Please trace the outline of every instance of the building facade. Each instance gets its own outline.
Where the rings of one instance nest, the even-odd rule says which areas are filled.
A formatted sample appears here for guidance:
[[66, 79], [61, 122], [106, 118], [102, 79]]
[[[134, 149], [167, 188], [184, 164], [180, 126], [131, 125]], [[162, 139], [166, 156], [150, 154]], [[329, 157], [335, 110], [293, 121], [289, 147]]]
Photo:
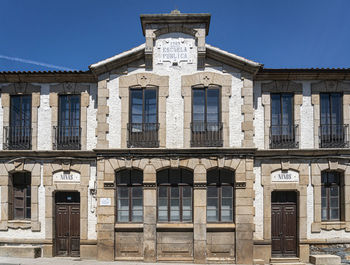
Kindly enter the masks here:
[[285, 262], [284, 258], [300, 262], [308, 262], [310, 254], [335, 249], [343, 250], [350, 241], [350, 181], [348, 129], [350, 121], [350, 69], [267, 69], [261, 64], [206, 44], [211, 14], [182, 14], [174, 10], [171, 14], [140, 15], [145, 44], [89, 66], [89, 72], [0, 72], [0, 135], [0, 214], [0, 252], [14, 256], [25, 248], [39, 256], [79, 256], [84, 259], [106, 260], [185, 261], [199, 263], [220, 262], [243, 264]]

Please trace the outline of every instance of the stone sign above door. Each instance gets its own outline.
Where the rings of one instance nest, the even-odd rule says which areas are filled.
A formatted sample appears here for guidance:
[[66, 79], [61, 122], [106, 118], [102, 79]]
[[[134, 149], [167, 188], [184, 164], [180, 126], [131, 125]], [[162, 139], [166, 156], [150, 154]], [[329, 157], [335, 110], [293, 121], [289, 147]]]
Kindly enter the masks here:
[[190, 50], [194, 48], [193, 47], [192, 42], [186, 40], [182, 38], [178, 38], [180, 39], [170, 39], [158, 40], [157, 45], [157, 49], [159, 49], [160, 53], [160, 55], [156, 63], [170, 62], [171, 64], [178, 63], [182, 62], [193, 63], [193, 59]]
[[53, 174], [53, 182], [65, 182], [80, 183], [80, 175], [78, 172], [70, 171], [60, 171]]
[[271, 182], [299, 182], [299, 173], [296, 171], [290, 170], [286, 171], [278, 170], [271, 173]]

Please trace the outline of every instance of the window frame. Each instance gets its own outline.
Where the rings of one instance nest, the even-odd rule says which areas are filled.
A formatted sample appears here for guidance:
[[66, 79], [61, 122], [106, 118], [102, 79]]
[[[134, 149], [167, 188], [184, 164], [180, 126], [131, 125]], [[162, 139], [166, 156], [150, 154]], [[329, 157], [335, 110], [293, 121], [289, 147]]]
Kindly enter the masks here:
[[[16, 172], [11, 175], [11, 198], [11, 208], [10, 206], [11, 211], [9, 214], [9, 220], [25, 220], [30, 221], [32, 215], [31, 211], [32, 195], [31, 184], [32, 186], [31, 174], [28, 172]], [[20, 215], [20, 217], [16, 215], [16, 208], [20, 207], [16, 207], [15, 202], [16, 197], [15, 194], [15, 189], [17, 189], [21, 187], [23, 188], [23, 196], [20, 197], [23, 199], [23, 207], [21, 207], [22, 210], [23, 208], [23, 214], [22, 218]], [[24, 183], [22, 184], [15, 184], [15, 179], [16, 175], [23, 176], [24, 178]], [[27, 206], [27, 201], [29, 197], [29, 203], [30, 206]], [[29, 196], [28, 195], [28, 190], [29, 188], [30, 192]], [[27, 212], [29, 209], [29, 217], [27, 213]]]
[[[283, 123], [283, 116], [284, 116], [282, 99], [284, 95], [291, 95], [291, 106], [292, 106], [291, 110], [292, 114], [291, 116], [292, 124], [286, 124], [289, 126], [294, 126], [295, 122], [294, 104], [294, 93], [282, 92], [278, 92], [280, 93], [270, 93], [271, 109], [270, 117], [271, 121], [271, 126], [284, 126]], [[280, 105], [280, 111], [281, 119], [281, 124], [275, 125], [272, 124], [273, 119], [272, 114], [272, 96], [275, 95], [279, 95]]]
[[[344, 111], [343, 100], [343, 93], [337, 92], [321, 92], [319, 96], [320, 98], [320, 120], [320, 124], [321, 126], [328, 125], [332, 126], [335, 125], [344, 125], [344, 116], [343, 109]], [[334, 95], [336, 94], [340, 95], [340, 103], [341, 101], [340, 108], [340, 112], [341, 118], [340, 116], [341, 123], [339, 124], [333, 124], [332, 119], [331, 117], [330, 119], [330, 124], [323, 124], [322, 121], [322, 103], [321, 96], [324, 95], [328, 95], [328, 98], [329, 106], [327, 114], [331, 115], [332, 113], [332, 95]]]
[[[194, 201], [193, 184], [193, 171], [186, 169], [181, 168], [177, 169], [176, 169], [169, 168], [158, 171], [157, 174], [162, 171], [167, 170], [168, 172], [168, 181], [170, 177], [170, 170], [185, 170], [191, 173], [192, 177], [192, 182], [191, 184], [182, 182], [178, 183], [170, 183], [172, 182], [164, 183], [159, 183], [158, 180], [158, 174], [157, 177], [157, 222], [162, 223], [193, 223], [194, 214], [194, 209], [193, 205]], [[179, 220], [171, 220], [171, 188], [172, 188], [176, 186], [179, 190]], [[183, 197], [184, 199], [183, 192], [183, 187], [189, 187], [191, 191], [191, 218], [192, 219], [183, 221]], [[166, 187], [167, 193], [167, 220], [160, 220], [159, 215], [159, 200], [160, 196], [159, 195], [161, 186], [162, 187]], [[182, 171], [181, 174], [181, 179], [182, 177]]]
[[[344, 187], [343, 180], [343, 175], [341, 172], [337, 171], [326, 170], [321, 172], [321, 222], [338, 222], [343, 220], [343, 215], [344, 217], [342, 204], [343, 198], [343, 185]], [[331, 209], [336, 207], [331, 207], [331, 198], [332, 196], [330, 195], [331, 191], [329, 190], [333, 187], [338, 187], [338, 216], [340, 216], [336, 219], [331, 219]], [[322, 217], [322, 211], [324, 207], [323, 208], [322, 200], [323, 196], [322, 195], [322, 189], [325, 188], [326, 190], [326, 203], [327, 217], [325, 218]], [[336, 174], [338, 178], [338, 183], [333, 182], [329, 182], [328, 177], [329, 179], [329, 173]], [[324, 174], [328, 174], [325, 177], [327, 178], [327, 182], [325, 184], [322, 180]]]
[[61, 123], [62, 123], [61, 110], [62, 109], [61, 102], [62, 97], [66, 97], [69, 98], [74, 97], [78, 97], [79, 99], [79, 112], [78, 110], [79, 116], [79, 124], [78, 126], [80, 129], [81, 125], [81, 94], [59, 94], [58, 97], [58, 114], [57, 127], [77, 127], [72, 125], [72, 121], [71, 116], [73, 112], [71, 109], [72, 105], [70, 100], [69, 103], [69, 111], [68, 109], [69, 115], [69, 125], [67, 126], [62, 126]]
[[145, 87], [130, 87], [129, 90], [129, 124], [132, 124], [132, 114], [133, 116], [132, 109], [132, 92], [133, 90], [137, 91], [138, 90], [142, 90], [142, 124], [147, 124], [145, 121], [145, 91], [148, 90], [155, 90], [156, 92], [156, 124], [160, 123], [159, 122], [159, 88], [156, 86], [147, 86]]
[[205, 94], [204, 99], [205, 99], [204, 106], [204, 119], [203, 123], [208, 123], [207, 118], [207, 113], [208, 115], [207, 109], [208, 105], [207, 104], [208, 100], [207, 99], [207, 94], [208, 90], [212, 90], [216, 89], [219, 91], [218, 98], [219, 98], [218, 103], [218, 123], [221, 123], [222, 119], [222, 91], [221, 86], [217, 85], [209, 85], [207, 86], [192, 86], [191, 93], [192, 104], [191, 105], [191, 121], [192, 123], [197, 122], [201, 122], [199, 121], [194, 121], [194, 113], [193, 109], [194, 105], [194, 90], [204, 90]]
[[[207, 223], [235, 223], [235, 172], [231, 170], [225, 169], [223, 169], [233, 174], [233, 176], [232, 183], [226, 183], [221, 181], [221, 174], [220, 172], [219, 174], [219, 181], [215, 183], [209, 183], [208, 178], [208, 172], [212, 171], [216, 171], [221, 172], [223, 170], [221, 169], [214, 169], [207, 171], [207, 185], [206, 206], [207, 204], [206, 215]], [[232, 189], [232, 220], [228, 221], [222, 221], [222, 187], [231, 187]], [[208, 188], [210, 188], [211, 187], [216, 187], [218, 196], [215, 198], [217, 198], [218, 208], [218, 220], [214, 221], [208, 221]], [[215, 197], [210, 197], [213, 198]]]
[[[115, 196], [116, 206], [115, 204], [116, 210], [116, 215], [115, 217], [116, 223], [143, 223], [144, 217], [144, 212], [143, 208], [144, 202], [143, 193], [144, 195], [143, 182], [143, 174], [141, 170], [133, 169], [126, 169], [118, 171], [115, 173], [116, 185]], [[123, 187], [127, 187], [128, 193], [128, 221], [119, 221], [118, 218], [118, 214], [121, 210], [118, 209], [118, 198], [119, 200], [118, 192], [118, 188], [125, 188]], [[140, 198], [142, 199], [142, 220], [138, 221], [133, 221], [132, 219], [133, 215], [133, 211], [132, 207], [133, 197], [132, 192], [134, 187], [140, 187], [142, 192], [142, 194]], [[129, 176], [128, 183], [118, 183], [117, 178], [117, 174], [123, 171], [127, 171], [129, 172]], [[138, 171], [142, 176], [142, 183], [132, 183], [132, 172], [134, 171]]]

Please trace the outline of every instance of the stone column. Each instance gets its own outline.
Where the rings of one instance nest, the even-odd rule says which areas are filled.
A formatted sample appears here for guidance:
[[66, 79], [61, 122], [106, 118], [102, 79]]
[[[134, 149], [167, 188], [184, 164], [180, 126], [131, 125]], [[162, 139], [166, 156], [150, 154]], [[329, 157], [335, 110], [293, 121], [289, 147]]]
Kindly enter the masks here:
[[[105, 171], [105, 161], [100, 159], [97, 163], [97, 204], [98, 202], [97, 211], [97, 259], [103, 261], [113, 261], [114, 259], [115, 245], [114, 247], [115, 227], [115, 189], [104, 189]], [[100, 206], [101, 198], [105, 198], [110, 199], [110, 205]], [[110, 164], [107, 160], [106, 163]], [[109, 178], [107, 174], [107, 178]]]
[[155, 262], [157, 257], [157, 250], [156, 252], [157, 245], [156, 241], [157, 237], [156, 229], [157, 211], [156, 205], [157, 205], [156, 175], [156, 171], [153, 165], [149, 164], [144, 167], [144, 181], [143, 179], [144, 186], [143, 197], [144, 205], [144, 211], [143, 215], [144, 221], [143, 233], [144, 237], [143, 244], [144, 262]]
[[[253, 171], [253, 159], [250, 158], [242, 161], [236, 171], [236, 179], [235, 202], [235, 206], [236, 234], [236, 264], [253, 264], [253, 232], [254, 228], [253, 217], [254, 213], [253, 198], [254, 194], [253, 187], [253, 180], [254, 176]], [[244, 185], [236, 185], [241, 183], [245, 181], [246, 185], [244, 189]], [[240, 165], [245, 162], [245, 167]], [[245, 177], [245, 179], [241, 179]]]
[[206, 263], [206, 199], [207, 195], [206, 184], [206, 168], [201, 163], [194, 168], [194, 177], [193, 200], [193, 214], [194, 225], [193, 229], [194, 239], [194, 262], [197, 263], [202, 263], [200, 264]]
[[244, 116], [244, 120], [242, 123], [242, 131], [244, 134], [244, 138], [242, 141], [242, 147], [253, 147], [255, 146], [253, 141], [254, 129], [253, 120], [254, 116], [253, 107], [253, 79], [251, 75], [246, 75], [248, 76], [243, 77], [243, 86], [241, 90], [241, 94], [243, 99], [242, 112]]
[[107, 122], [107, 117], [109, 113], [109, 108], [107, 104], [107, 100], [109, 96], [109, 91], [107, 87], [107, 83], [109, 79], [109, 75], [108, 74], [104, 74], [99, 77], [98, 86], [98, 99], [97, 122], [96, 134], [97, 138], [97, 148], [108, 148], [109, 144], [109, 143], [107, 139], [107, 135], [109, 131], [109, 125]]

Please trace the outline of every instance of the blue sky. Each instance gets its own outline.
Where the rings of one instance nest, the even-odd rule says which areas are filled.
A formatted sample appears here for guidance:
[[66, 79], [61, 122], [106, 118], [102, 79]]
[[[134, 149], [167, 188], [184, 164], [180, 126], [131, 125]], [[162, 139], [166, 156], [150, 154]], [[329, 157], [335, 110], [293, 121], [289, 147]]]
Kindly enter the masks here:
[[144, 42], [139, 17], [141, 13], [168, 13], [177, 7], [182, 13], [199, 13], [208, 12], [212, 14], [211, 24], [207, 43], [236, 54], [264, 64], [266, 68], [325, 67], [350, 67], [350, 0], [224, 0], [145, 0], [141, 1], [131, 0], [58, 0], [54, 1], [24, 0], [0, 0], [0, 71], [16, 70], [58, 70], [51, 67], [18, 62], [6, 57], [25, 59], [76, 70], [87, 70], [89, 65], [129, 49]]

